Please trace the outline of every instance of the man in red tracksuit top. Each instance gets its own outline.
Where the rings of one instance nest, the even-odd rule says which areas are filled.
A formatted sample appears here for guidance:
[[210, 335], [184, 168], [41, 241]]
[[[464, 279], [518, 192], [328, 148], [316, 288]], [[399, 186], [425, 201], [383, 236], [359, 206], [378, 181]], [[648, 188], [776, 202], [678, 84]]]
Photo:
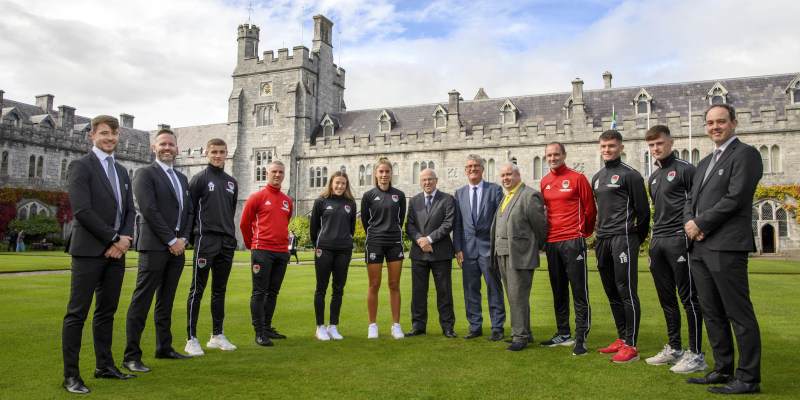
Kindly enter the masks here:
[[273, 161], [268, 166], [267, 187], [250, 196], [246, 202], [241, 218], [240, 227], [246, 248], [251, 249], [252, 277], [252, 293], [250, 305], [252, 320], [256, 335], [255, 343], [262, 346], [273, 346], [271, 339], [286, 339], [272, 327], [272, 318], [276, 304], [276, 300], [284, 278], [289, 258], [288, 224], [292, 214], [292, 200], [280, 190], [285, 174], [285, 166], [279, 161]]
[[[585, 342], [591, 323], [591, 312], [589, 304], [587, 282], [586, 246], [585, 239], [593, 233], [597, 214], [593, 191], [586, 177], [581, 173], [571, 169], [565, 165], [566, 152], [562, 143], [552, 142], [546, 148], [546, 159], [551, 169], [550, 173], [543, 177], [540, 184], [546, 207], [548, 223], [550, 227], [545, 248], [548, 264], [548, 270], [553, 293], [555, 314], [558, 331], [550, 340], [541, 342], [541, 345], [550, 347], [574, 345], [573, 355], [583, 355], [587, 353]], [[569, 318], [569, 289], [571, 285], [576, 326], [574, 342], [571, 337]]]

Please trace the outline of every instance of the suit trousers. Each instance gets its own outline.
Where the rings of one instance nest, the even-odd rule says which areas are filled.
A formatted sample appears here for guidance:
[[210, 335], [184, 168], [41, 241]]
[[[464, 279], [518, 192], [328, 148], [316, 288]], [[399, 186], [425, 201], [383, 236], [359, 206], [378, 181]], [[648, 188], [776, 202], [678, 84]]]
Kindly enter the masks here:
[[466, 318], [469, 323], [469, 332], [481, 332], [483, 320], [481, 301], [481, 275], [485, 281], [492, 332], [504, 332], [503, 326], [506, 320], [505, 302], [503, 296], [503, 287], [499, 271], [491, 267], [491, 258], [480, 256], [473, 259], [464, 258], [462, 265], [462, 282], [464, 291]]
[[547, 243], [545, 247], [548, 265], [548, 271], [552, 290], [556, 322], [559, 335], [571, 335], [569, 319], [570, 311], [570, 296], [569, 290], [571, 286], [575, 317], [575, 341], [585, 343], [591, 324], [591, 309], [589, 303], [587, 279], [586, 250], [585, 241], [582, 237], [563, 241]]
[[506, 294], [508, 299], [511, 319], [512, 341], [517, 344], [527, 348], [529, 338], [533, 337], [530, 326], [530, 296], [534, 269], [515, 269], [509, 262], [509, 256], [497, 256], [497, 261], [499, 272], [506, 290]]
[[323, 325], [325, 320], [324, 318], [325, 308], [325, 297], [330, 278], [333, 277], [333, 281], [331, 285], [332, 293], [330, 307], [330, 325], [338, 325], [343, 293], [347, 278], [349, 266], [352, 256], [352, 249], [342, 250], [317, 249], [315, 253], [316, 288], [314, 296], [314, 304], [316, 321], [317, 325]]
[[616, 235], [611, 237], [597, 240], [595, 250], [598, 269], [605, 292], [609, 300], [611, 310], [618, 333], [618, 338], [623, 339], [626, 345], [636, 348], [641, 314], [640, 304], [638, 294], [638, 250], [639, 246], [638, 237], [631, 235]]
[[70, 297], [67, 307], [67, 311], [63, 320], [62, 335], [62, 348], [65, 377], [79, 377], [79, 358], [83, 328], [92, 302], [92, 298], [96, 296], [95, 308], [92, 324], [96, 362], [96, 368], [103, 368], [115, 365], [111, 350], [112, 342], [114, 315], [117, 309], [124, 275], [124, 256], [120, 259], [107, 258], [103, 256], [89, 257], [72, 256]]
[[681, 330], [681, 311], [676, 296], [676, 288], [687, 318], [689, 349], [696, 354], [701, 353], [702, 333], [702, 314], [695, 284], [691, 276], [691, 263], [688, 251], [688, 238], [684, 235], [679, 236], [659, 237], [652, 238], [649, 249], [649, 266], [660, 303], [665, 317], [670, 347], [674, 349], [682, 349]]
[[439, 315], [439, 322], [443, 331], [453, 330], [455, 321], [452, 291], [452, 259], [433, 261], [412, 259], [412, 265], [411, 270], [412, 282], [411, 317], [413, 329], [426, 330], [428, 315], [427, 305], [429, 284], [429, 278], [432, 273], [436, 291], [437, 307]]
[[285, 275], [290, 255], [287, 253], [256, 249], [251, 251], [252, 272], [252, 292], [250, 304], [252, 321], [256, 335], [261, 335], [263, 331], [272, 328], [272, 319], [276, 305], [276, 301]]
[[172, 350], [171, 317], [176, 290], [184, 267], [185, 255], [174, 256], [167, 250], [148, 250], [139, 252], [137, 281], [128, 311], [126, 331], [127, 335], [127, 344], [124, 355], [124, 361], [141, 361], [142, 351], [140, 345], [141, 337], [154, 296], [156, 297], [154, 315], [156, 335], [156, 354], [162, 354]]
[[760, 383], [761, 342], [759, 327], [749, 295], [749, 285], [747, 272], [748, 252], [716, 251], [708, 249], [703, 242], [695, 242], [691, 251], [692, 273], [698, 292], [700, 304], [715, 362], [714, 370], [724, 374], [734, 373], [734, 345], [731, 327], [735, 336], [739, 355], [738, 366], [735, 371], [735, 377], [743, 382], [752, 383]]
[[227, 283], [231, 270], [234, 253], [237, 243], [235, 237], [226, 235], [207, 234], [197, 237], [194, 248], [192, 282], [190, 288], [187, 303], [187, 328], [188, 338], [197, 337], [196, 330], [202, 297], [208, 281], [209, 273], [213, 275], [211, 290], [212, 335], [218, 335], [223, 333], [223, 323], [225, 315], [225, 302]]

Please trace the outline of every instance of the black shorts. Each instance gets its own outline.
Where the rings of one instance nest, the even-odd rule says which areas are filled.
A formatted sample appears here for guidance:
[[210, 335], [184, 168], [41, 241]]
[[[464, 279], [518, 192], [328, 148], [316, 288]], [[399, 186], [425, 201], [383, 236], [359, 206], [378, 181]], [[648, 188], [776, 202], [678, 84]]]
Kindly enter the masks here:
[[367, 264], [382, 264], [385, 258], [387, 263], [404, 259], [404, 250], [402, 245], [366, 245], [365, 250], [365, 260]]

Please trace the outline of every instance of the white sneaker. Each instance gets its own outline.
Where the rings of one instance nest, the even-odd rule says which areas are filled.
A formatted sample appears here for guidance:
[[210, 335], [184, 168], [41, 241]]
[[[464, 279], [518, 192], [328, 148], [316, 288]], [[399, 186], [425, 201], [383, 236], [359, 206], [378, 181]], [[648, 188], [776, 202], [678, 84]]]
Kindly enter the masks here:
[[184, 349], [186, 353], [192, 356], [203, 356], [204, 352], [200, 346], [197, 337], [193, 337], [188, 340]]
[[391, 332], [392, 336], [396, 339], [403, 339], [405, 336], [399, 323], [395, 323], [391, 328]]
[[207, 344], [207, 348], [217, 348], [221, 350], [228, 351], [236, 350], [237, 346], [234, 345], [228, 341], [224, 334], [220, 334], [215, 336], [212, 334], [210, 339]]
[[652, 357], [646, 359], [646, 363], [652, 365], [664, 365], [675, 364], [683, 357], [684, 353], [683, 349], [674, 350], [667, 343], [659, 353]]
[[327, 329], [327, 334], [331, 339], [340, 340], [344, 338], [338, 333], [337, 326], [335, 325], [329, 325]]
[[379, 337], [377, 323], [373, 323], [369, 325], [368, 332], [368, 339], [374, 339]]
[[703, 371], [707, 371], [708, 367], [704, 359], [703, 353], [697, 354], [689, 350], [687, 350], [684, 355], [678, 363], [669, 369], [674, 373], [681, 373], [685, 374]]
[[315, 335], [315, 337], [321, 341], [328, 341], [331, 339], [327, 332], [327, 331], [324, 325], [319, 325], [316, 330]]

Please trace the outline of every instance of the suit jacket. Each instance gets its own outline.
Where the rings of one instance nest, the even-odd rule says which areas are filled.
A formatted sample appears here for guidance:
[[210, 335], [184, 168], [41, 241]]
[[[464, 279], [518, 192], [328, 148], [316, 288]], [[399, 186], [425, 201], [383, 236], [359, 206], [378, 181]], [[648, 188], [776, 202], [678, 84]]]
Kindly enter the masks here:
[[491, 256], [490, 240], [490, 232], [495, 212], [502, 202], [504, 195], [500, 185], [484, 181], [482, 191], [477, 223], [473, 224], [470, 206], [470, 185], [465, 186], [456, 190], [455, 199], [456, 208], [453, 240], [455, 252], [463, 251], [463, 258], [474, 259], [480, 256], [487, 257]]
[[753, 147], [741, 142], [736, 138], [729, 145], [714, 165], [711, 173], [704, 184], [703, 179], [711, 160], [713, 153], [700, 161], [695, 174], [690, 197], [684, 208], [684, 223], [693, 220], [697, 226], [706, 236], [703, 242], [709, 249], [719, 251], [757, 251], [752, 230], [752, 208], [754, 193], [763, 172], [763, 168], [760, 153]]
[[[432, 261], [449, 260], [454, 257], [454, 249], [450, 234], [453, 230], [455, 215], [455, 202], [453, 196], [441, 191], [437, 191], [429, 213], [425, 209], [425, 192], [420, 193], [411, 198], [409, 202], [405, 228], [406, 232], [412, 243], [409, 256], [411, 259]], [[433, 253], [425, 253], [416, 242], [419, 238], [429, 236], [433, 242]]]
[[67, 173], [68, 194], [75, 221], [71, 230], [71, 234], [66, 246], [66, 252], [75, 256], [102, 257], [116, 234], [129, 236], [133, 235], [135, 212], [131, 183], [126, 169], [117, 163], [114, 164], [119, 183], [122, 208], [119, 232], [115, 231], [114, 227], [118, 205], [109, 179], [100, 161], [93, 151], [70, 163]]
[[[499, 207], [495, 215], [491, 229], [491, 245], [492, 255], [495, 255], [495, 232], [499, 224], [505, 224], [510, 248], [509, 263], [515, 269], [534, 269], [539, 267], [539, 250], [544, 248], [549, 230], [544, 207], [544, 202], [542, 193], [523, 183], [506, 206], [502, 216]], [[496, 258], [492, 257], [493, 266], [497, 267]]]
[[[177, 177], [182, 187], [181, 195], [183, 196], [183, 211], [179, 216], [180, 205], [170, 178], [158, 164], [154, 162], [150, 166], [139, 169], [136, 174], [133, 183], [133, 188], [136, 205], [140, 214], [136, 247], [137, 251], [146, 250], [168, 250], [169, 242], [174, 238], [189, 238], [192, 229], [193, 217], [193, 207], [190, 195], [187, 177], [182, 173], [175, 171]], [[180, 218], [180, 232], [176, 235], [175, 229]]]

